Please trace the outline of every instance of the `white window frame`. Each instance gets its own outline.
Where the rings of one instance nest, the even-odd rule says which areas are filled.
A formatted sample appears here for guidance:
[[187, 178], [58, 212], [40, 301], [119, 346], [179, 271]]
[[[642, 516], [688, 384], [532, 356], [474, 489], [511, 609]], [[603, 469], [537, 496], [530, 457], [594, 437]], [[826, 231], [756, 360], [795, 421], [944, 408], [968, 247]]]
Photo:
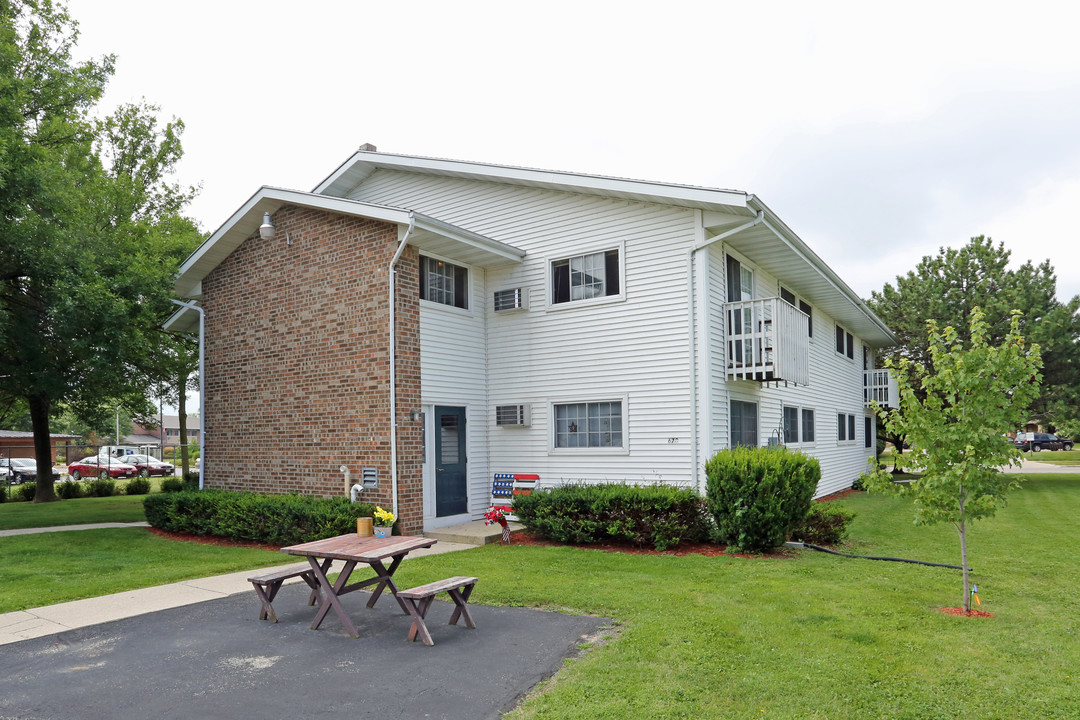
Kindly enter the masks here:
[[[858, 441], [859, 423], [856, 414], [837, 410], [836, 414], [837, 420], [837, 445], [855, 445]], [[845, 430], [845, 436], [842, 440], [839, 433], [839, 418], [844, 416]], [[848, 430], [853, 428], [853, 436], [847, 438]]]
[[[620, 396], [598, 396], [567, 398], [561, 398], [549, 401], [548, 406], [548, 413], [550, 428], [548, 433], [549, 455], [629, 455], [628, 394]], [[593, 404], [594, 403], [620, 403], [622, 445], [609, 447], [557, 447], [556, 442], [557, 425], [556, 412], [556, 406]]]
[[[792, 294], [796, 301], [793, 306], [808, 316], [808, 338], [812, 343], [814, 340], [813, 325], [814, 327], [814, 306], [804, 297], [800, 294], [794, 291], [782, 282], [778, 282], [778, 296], [783, 300], [782, 293], [785, 291]], [[810, 311], [809, 313], [803, 308], [804, 304]]]
[[419, 300], [426, 308], [437, 308], [443, 310], [472, 316], [474, 312], [473, 291], [474, 275], [474, 268], [470, 265], [442, 256], [421, 251], [419, 258], [427, 258], [446, 263], [455, 267], [461, 268], [466, 271], [465, 308], [460, 308], [454, 305], [446, 304], [436, 301], [429, 300], [421, 294]]
[[[547, 311], [560, 311], [572, 308], [588, 307], [623, 302], [626, 298], [626, 281], [625, 260], [626, 254], [625, 241], [621, 241], [613, 245], [609, 244], [568, 255], [563, 255], [549, 259], [545, 264], [545, 282], [547, 305]], [[618, 251], [619, 290], [617, 294], [575, 300], [573, 299], [556, 304], [554, 296], [554, 278], [553, 265], [558, 262], [570, 260], [574, 258], [606, 253], [613, 250]]]
[[[816, 444], [818, 433], [818, 426], [815, 408], [798, 405], [794, 405], [783, 403], [781, 407], [781, 425], [785, 430], [785, 445], [809, 447]], [[798, 423], [798, 435], [797, 439], [793, 441], [789, 441], [786, 436], [786, 426], [784, 418], [784, 411], [789, 408], [797, 411]], [[805, 434], [805, 412], [813, 414], [814, 436], [814, 440], [804, 440]]]
[[[834, 350], [835, 354], [843, 357], [852, 363], [856, 362], [856, 336], [839, 323], [835, 323], [834, 327], [833, 342]], [[845, 345], [845, 349], [842, 351], [837, 350], [835, 346], [836, 334], [837, 329], [844, 333]], [[849, 343], [851, 350], [851, 355], [847, 355], [847, 349]]]

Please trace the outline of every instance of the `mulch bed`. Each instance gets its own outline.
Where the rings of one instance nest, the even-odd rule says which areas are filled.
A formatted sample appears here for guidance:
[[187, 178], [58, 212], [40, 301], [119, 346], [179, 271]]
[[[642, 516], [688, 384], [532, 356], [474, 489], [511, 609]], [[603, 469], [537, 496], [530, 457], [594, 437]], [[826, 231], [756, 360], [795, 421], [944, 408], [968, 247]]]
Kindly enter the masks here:
[[993, 618], [994, 616], [990, 613], [978, 610], [972, 610], [966, 611], [962, 608], [958, 607], [943, 607], [938, 609], [943, 613], [958, 616], [986, 618]]

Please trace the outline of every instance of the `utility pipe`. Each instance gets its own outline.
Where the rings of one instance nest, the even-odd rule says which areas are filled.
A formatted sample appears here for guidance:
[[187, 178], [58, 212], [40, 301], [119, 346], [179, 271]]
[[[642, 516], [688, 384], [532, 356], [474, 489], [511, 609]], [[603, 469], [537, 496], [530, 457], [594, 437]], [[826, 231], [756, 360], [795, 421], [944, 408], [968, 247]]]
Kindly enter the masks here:
[[396, 329], [395, 320], [396, 272], [395, 267], [407, 245], [415, 226], [414, 212], [410, 211], [408, 228], [389, 264], [389, 369], [391, 438], [391, 477], [392, 511], [396, 519], [399, 515], [398, 508], [397, 424], [396, 382]]
[[[185, 308], [197, 311], [199, 315], [199, 357], [198, 364], [200, 395], [199, 404], [200, 426], [200, 438], [199, 442], [200, 456], [199, 489], [204, 489], [204, 475], [207, 466], [200, 461], [205, 458], [205, 450], [204, 446], [207, 429], [207, 424], [204, 410], [205, 398], [205, 375], [204, 371], [205, 349], [205, 312], [201, 306], [171, 298], [172, 302]], [[180, 392], [186, 392], [186, 387], [180, 388]]]

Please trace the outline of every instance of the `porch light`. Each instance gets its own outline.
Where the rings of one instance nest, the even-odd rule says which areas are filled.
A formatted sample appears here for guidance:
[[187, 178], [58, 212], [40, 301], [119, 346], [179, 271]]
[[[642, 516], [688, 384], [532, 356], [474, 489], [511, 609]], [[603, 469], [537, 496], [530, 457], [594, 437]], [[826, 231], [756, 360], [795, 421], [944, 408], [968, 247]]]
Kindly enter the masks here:
[[271, 213], [265, 211], [262, 224], [259, 228], [259, 232], [261, 239], [270, 240], [276, 236], [276, 227], [272, 224], [270, 214]]

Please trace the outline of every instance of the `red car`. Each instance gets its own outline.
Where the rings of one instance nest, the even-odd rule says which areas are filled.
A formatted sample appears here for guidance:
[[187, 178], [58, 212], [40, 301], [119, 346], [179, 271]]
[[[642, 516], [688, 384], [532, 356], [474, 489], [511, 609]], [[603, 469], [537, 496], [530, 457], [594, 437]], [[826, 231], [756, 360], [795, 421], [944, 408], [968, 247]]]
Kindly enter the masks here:
[[138, 475], [138, 467], [107, 456], [92, 456], [68, 465], [68, 472], [72, 479], [77, 481], [85, 477], [98, 477], [102, 479], [132, 477]]
[[138, 454], [125, 455], [121, 458], [122, 462], [136, 466], [139, 475], [144, 478], [152, 476], [159, 475], [163, 477], [175, 475], [175, 467], [171, 464], [162, 461], [148, 455]]

